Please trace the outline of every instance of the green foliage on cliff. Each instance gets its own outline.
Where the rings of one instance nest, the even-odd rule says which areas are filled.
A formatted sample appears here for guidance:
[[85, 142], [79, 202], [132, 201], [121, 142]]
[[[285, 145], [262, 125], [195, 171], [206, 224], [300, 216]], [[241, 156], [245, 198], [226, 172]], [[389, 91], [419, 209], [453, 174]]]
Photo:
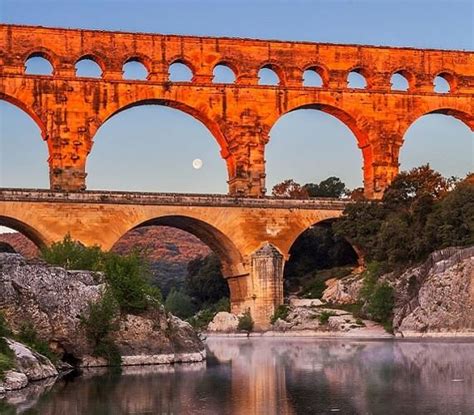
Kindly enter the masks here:
[[104, 252], [97, 246], [87, 247], [72, 239], [69, 234], [62, 241], [54, 243], [49, 247], [44, 248], [41, 253], [43, 259], [51, 265], [61, 266], [67, 269], [96, 271], [104, 273], [107, 284], [115, 298], [121, 311], [132, 313], [139, 313], [161, 302], [161, 294], [158, 288], [153, 286], [150, 281], [150, 275], [148, 263], [144, 257], [138, 252], [133, 252], [127, 255], [121, 255], [111, 252]]
[[182, 319], [186, 319], [191, 317], [194, 314], [195, 310], [191, 297], [184, 292], [173, 288], [168, 295], [165, 302], [165, 309], [169, 312], [177, 316]]
[[204, 308], [200, 310], [193, 316], [187, 320], [194, 328], [198, 330], [202, 330], [206, 328], [211, 321], [218, 312], [230, 312], [230, 302], [227, 297], [223, 297], [216, 303], [209, 305]]
[[119, 305], [111, 290], [107, 290], [98, 302], [90, 303], [87, 315], [81, 317], [81, 321], [82, 325], [85, 330], [87, 337], [92, 344], [94, 349], [94, 356], [106, 358], [111, 366], [119, 366], [121, 363], [121, 357], [117, 347], [114, 342], [112, 337], [114, 332], [118, 329]]
[[97, 271], [101, 268], [103, 253], [99, 246], [87, 247], [79, 243], [71, 238], [70, 234], [67, 234], [62, 241], [56, 242], [47, 247], [43, 247], [41, 251], [41, 257], [48, 263], [52, 265], [60, 266], [67, 269], [74, 270], [84, 270]]
[[392, 266], [403, 265], [422, 260], [435, 250], [450, 246], [462, 246], [474, 244], [474, 184], [467, 180], [458, 183], [453, 179], [447, 179], [431, 169], [428, 164], [399, 174], [386, 191], [381, 202], [360, 201], [347, 207], [341, 220], [335, 226], [336, 234], [346, 238], [363, 252], [367, 260], [375, 260]]

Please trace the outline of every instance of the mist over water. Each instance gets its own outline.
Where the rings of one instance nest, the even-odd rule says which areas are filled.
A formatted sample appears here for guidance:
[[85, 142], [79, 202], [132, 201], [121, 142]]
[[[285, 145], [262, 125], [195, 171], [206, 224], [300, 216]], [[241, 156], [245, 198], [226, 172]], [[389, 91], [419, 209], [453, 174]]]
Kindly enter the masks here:
[[315, 339], [237, 339], [216, 338], [207, 340], [208, 352], [207, 364], [137, 367], [125, 367], [121, 375], [103, 369], [87, 370], [79, 377], [67, 377], [53, 384], [49, 381], [35, 384], [24, 390], [9, 394], [5, 401], [12, 411], [15, 406], [18, 412], [53, 415], [66, 414], [325, 414], [472, 414], [474, 407], [474, 343], [458, 341], [382, 341], [327, 340]]

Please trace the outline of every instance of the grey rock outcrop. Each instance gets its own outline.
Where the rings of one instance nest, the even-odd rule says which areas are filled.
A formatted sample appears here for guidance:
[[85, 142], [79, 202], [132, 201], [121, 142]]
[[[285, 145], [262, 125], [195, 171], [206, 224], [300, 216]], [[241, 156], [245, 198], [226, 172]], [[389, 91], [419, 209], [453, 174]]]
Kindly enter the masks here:
[[396, 296], [393, 325], [396, 331], [403, 335], [408, 335], [418, 333], [429, 333], [474, 334], [474, 247], [462, 248], [449, 248], [434, 252], [422, 265], [408, 269], [400, 277], [390, 274], [383, 277], [394, 285]]
[[[98, 301], [104, 292], [105, 284], [102, 274], [85, 271], [68, 271], [59, 267], [51, 267], [41, 263], [30, 263], [18, 254], [0, 254], [0, 309], [15, 332], [26, 322], [31, 323], [38, 333], [39, 337], [48, 342], [51, 348], [60, 354], [86, 361], [91, 362], [92, 349], [81, 324], [81, 316], [86, 315], [90, 303]], [[190, 325], [173, 316], [161, 307], [138, 315], [122, 314], [119, 323], [119, 330], [114, 334], [116, 343], [122, 356], [140, 356], [140, 363], [147, 364], [146, 356], [154, 356], [148, 363], [155, 363], [159, 355], [176, 356], [165, 360], [186, 361], [186, 355], [190, 354], [190, 361], [198, 360], [198, 354], [203, 359], [204, 346]], [[99, 359], [96, 364], [105, 364]]]

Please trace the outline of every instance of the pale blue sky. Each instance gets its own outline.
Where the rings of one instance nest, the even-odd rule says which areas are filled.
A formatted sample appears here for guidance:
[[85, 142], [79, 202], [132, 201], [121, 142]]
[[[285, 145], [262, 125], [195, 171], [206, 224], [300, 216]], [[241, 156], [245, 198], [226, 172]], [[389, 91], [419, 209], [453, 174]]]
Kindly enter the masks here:
[[[0, 21], [7, 23], [166, 33], [348, 43], [473, 50], [473, 1], [440, 0], [306, 1], [225, 1], [142, 1], [44, 1], [0, 0]], [[88, 188], [102, 189], [225, 193], [227, 176], [224, 162], [220, 159], [218, 146], [206, 128], [191, 117], [176, 110], [157, 106], [132, 108], [114, 117], [104, 124], [96, 135], [94, 147], [88, 163]], [[350, 188], [362, 184], [361, 156], [353, 136], [343, 124], [329, 115], [313, 110], [300, 111], [283, 116], [271, 131], [271, 141], [267, 149], [268, 188], [285, 178], [293, 178], [302, 183], [321, 180], [331, 175], [340, 176]], [[428, 162], [446, 175], [463, 175], [474, 168], [474, 142], [472, 132], [458, 120], [439, 115], [423, 117], [408, 130], [401, 156], [402, 169]], [[23, 187], [48, 187], [47, 153], [36, 126], [24, 113], [9, 104], [0, 102], [0, 186]], [[202, 158], [205, 167], [198, 171], [191, 168], [193, 158]]]

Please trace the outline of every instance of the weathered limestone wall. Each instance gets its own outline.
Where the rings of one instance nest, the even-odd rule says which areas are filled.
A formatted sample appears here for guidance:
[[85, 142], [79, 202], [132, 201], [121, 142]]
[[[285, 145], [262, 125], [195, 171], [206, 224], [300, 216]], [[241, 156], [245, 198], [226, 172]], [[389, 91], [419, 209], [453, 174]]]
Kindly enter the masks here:
[[[36, 121], [48, 145], [51, 188], [57, 190], [80, 190], [86, 188], [86, 160], [93, 147], [94, 136], [98, 128], [113, 115], [131, 106], [153, 103], [174, 107], [189, 114], [202, 122], [217, 140], [228, 169], [229, 194], [261, 197], [265, 192], [265, 147], [270, 139], [270, 130], [282, 115], [299, 108], [314, 108], [335, 116], [349, 127], [357, 140], [363, 159], [365, 192], [368, 197], [379, 197], [398, 171], [398, 156], [407, 128], [420, 116], [431, 113], [441, 113], [456, 116], [474, 130], [474, 52], [294, 42], [110, 32], [11, 25], [0, 25], [0, 97], [23, 109]], [[31, 56], [41, 56], [49, 60], [54, 69], [52, 76], [25, 75], [25, 61]], [[75, 63], [85, 58], [93, 59], [102, 68], [102, 77], [97, 79], [76, 77]], [[148, 79], [144, 81], [123, 80], [123, 65], [130, 61], [140, 61], [148, 69]], [[193, 73], [192, 81], [174, 83], [169, 80], [168, 67], [175, 62], [186, 63]], [[233, 70], [236, 76], [235, 84], [213, 84], [213, 68], [223, 63]], [[271, 68], [278, 74], [281, 83], [275, 86], [258, 86], [258, 71], [262, 68]], [[323, 81], [322, 87], [303, 87], [303, 72], [308, 69], [318, 72]], [[365, 89], [348, 89], [347, 76], [352, 71], [362, 74], [368, 83]], [[390, 81], [394, 72], [403, 75], [410, 82], [408, 91], [392, 91]], [[433, 91], [433, 80], [440, 74], [450, 85], [450, 93], [438, 94]]]

